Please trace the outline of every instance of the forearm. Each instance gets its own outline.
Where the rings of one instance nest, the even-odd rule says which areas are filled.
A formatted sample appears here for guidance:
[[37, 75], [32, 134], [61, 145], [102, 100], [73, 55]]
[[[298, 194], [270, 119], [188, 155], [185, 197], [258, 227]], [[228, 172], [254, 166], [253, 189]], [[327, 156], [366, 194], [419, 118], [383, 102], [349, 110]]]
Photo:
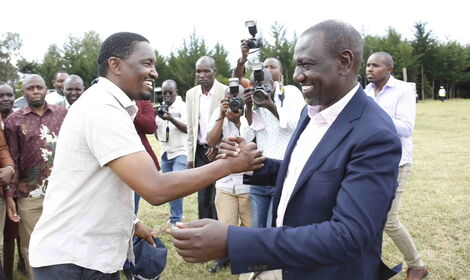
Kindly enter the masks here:
[[172, 117], [170, 118], [170, 122], [174, 124], [177, 129], [184, 133], [187, 133], [187, 125], [182, 122], [181, 122], [176, 119]]
[[207, 143], [210, 147], [214, 147], [220, 141], [222, 137], [222, 132], [223, 118], [221, 119], [216, 121], [214, 126], [207, 134]]
[[245, 62], [248, 60], [241, 58], [239, 58], [238, 62], [237, 60], [237, 65], [234, 70], [233, 73], [233, 77], [241, 80], [242, 77], [245, 70]]

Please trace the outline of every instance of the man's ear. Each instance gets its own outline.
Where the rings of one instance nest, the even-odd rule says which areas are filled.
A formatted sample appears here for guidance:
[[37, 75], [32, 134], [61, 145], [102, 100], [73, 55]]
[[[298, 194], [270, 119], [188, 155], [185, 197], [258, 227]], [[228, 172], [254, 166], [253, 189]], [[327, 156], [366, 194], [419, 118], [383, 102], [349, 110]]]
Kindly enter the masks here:
[[353, 68], [354, 60], [354, 55], [352, 51], [348, 49], [344, 50], [343, 50], [339, 56], [339, 60], [340, 72], [341, 75], [348, 75], [352, 69]]
[[107, 63], [108, 63], [108, 67], [109, 71], [110, 71], [116, 75], [121, 75], [121, 68], [120, 70], [121, 63], [121, 59], [117, 57], [109, 57]]

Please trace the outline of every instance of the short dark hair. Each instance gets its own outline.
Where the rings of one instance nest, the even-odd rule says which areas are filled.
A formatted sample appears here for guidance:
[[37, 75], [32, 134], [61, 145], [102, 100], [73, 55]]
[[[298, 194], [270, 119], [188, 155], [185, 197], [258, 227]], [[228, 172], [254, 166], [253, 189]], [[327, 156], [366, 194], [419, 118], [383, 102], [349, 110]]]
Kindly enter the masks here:
[[388, 66], [392, 68], [394, 67], [394, 62], [392, 57], [389, 53], [381, 51], [382, 52], [375, 52], [370, 56], [375, 55], [379, 56], [383, 58], [387, 66]]
[[310, 35], [317, 32], [321, 33], [323, 36], [323, 45], [327, 53], [332, 57], [338, 57], [339, 54], [346, 49], [349, 49], [354, 55], [355, 70], [358, 72], [362, 59], [364, 43], [360, 33], [349, 24], [338, 20], [325, 20], [307, 29], [302, 35]]
[[129, 32], [118, 32], [120, 33], [115, 33], [109, 36], [102, 44], [98, 58], [98, 76], [106, 76], [108, 69], [108, 59], [111, 57], [116, 57], [121, 59], [125, 59], [132, 54], [135, 49], [136, 42], [143, 42], [141, 41], [149, 42], [146, 38], [138, 34]]
[[56, 72], [55, 72], [53, 76], [53, 77], [54, 82], [57, 78], [57, 75], [61, 73], [69, 74], [64, 70], [60, 70]]

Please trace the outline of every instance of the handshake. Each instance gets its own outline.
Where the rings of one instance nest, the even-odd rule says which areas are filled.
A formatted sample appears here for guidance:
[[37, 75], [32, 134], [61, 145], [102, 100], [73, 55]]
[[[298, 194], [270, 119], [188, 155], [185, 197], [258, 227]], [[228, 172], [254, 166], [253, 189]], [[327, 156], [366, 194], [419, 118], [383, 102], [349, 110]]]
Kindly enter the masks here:
[[263, 167], [265, 159], [262, 155], [262, 151], [257, 149], [256, 143], [251, 142], [247, 143], [242, 137], [228, 137], [222, 140], [217, 154], [216, 159], [223, 159], [227, 161], [228, 168], [230, 168], [231, 173], [239, 173], [247, 171], [252, 171], [260, 169]]
[[[204, 262], [215, 259], [228, 256], [227, 247], [227, 239], [228, 225], [218, 221], [210, 219], [203, 219], [186, 223], [177, 223], [176, 228], [172, 228], [170, 233], [173, 238], [173, 243], [178, 254], [187, 262], [192, 263]], [[252, 142], [248, 143], [241, 137], [229, 137], [222, 140], [216, 159], [222, 159], [228, 163], [228, 167], [232, 173], [238, 173], [246, 171], [262, 169], [265, 159], [262, 155], [262, 151], [258, 150], [256, 144]]]

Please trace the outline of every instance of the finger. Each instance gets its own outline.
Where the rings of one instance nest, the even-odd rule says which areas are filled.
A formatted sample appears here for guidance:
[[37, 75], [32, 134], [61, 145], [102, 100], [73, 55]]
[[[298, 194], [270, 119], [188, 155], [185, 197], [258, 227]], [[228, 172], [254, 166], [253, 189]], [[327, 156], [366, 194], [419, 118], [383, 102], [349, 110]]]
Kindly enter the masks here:
[[192, 250], [183, 250], [176, 248], [177, 253], [187, 262], [190, 263], [197, 263], [202, 261], [194, 255], [197, 253]]
[[238, 156], [239, 152], [239, 149], [235, 150], [236, 151], [231, 150], [227, 150], [223, 149], [218, 151], [221, 151], [221, 153], [227, 155], [225, 156], [230, 156], [234, 157]]
[[253, 162], [254, 166], [256, 164], [264, 164], [265, 160], [265, 157], [258, 157], [254, 159]]
[[227, 154], [223, 153], [224, 154], [219, 154], [216, 156], [216, 160], [221, 159], [223, 159], [227, 157]]

